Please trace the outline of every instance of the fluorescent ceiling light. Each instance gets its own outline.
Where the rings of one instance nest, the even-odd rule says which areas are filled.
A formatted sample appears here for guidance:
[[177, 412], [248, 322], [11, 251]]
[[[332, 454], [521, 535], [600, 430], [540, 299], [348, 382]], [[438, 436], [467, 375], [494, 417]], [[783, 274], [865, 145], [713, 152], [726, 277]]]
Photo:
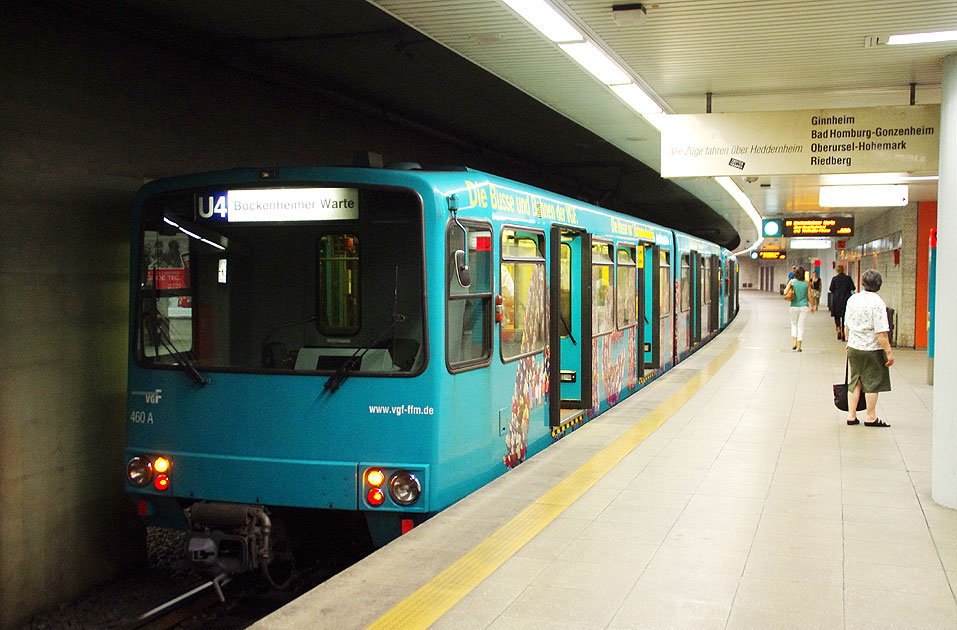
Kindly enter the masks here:
[[555, 42], [564, 42], [581, 41], [585, 39], [580, 32], [568, 22], [565, 17], [545, 0], [501, 0], [546, 37]]
[[940, 32], [918, 33], [911, 34], [891, 35], [887, 41], [887, 45], [899, 45], [929, 43], [937, 43], [942, 42], [957, 41], [957, 31], [944, 31]]
[[762, 219], [760, 215], [757, 211], [748, 197], [733, 181], [730, 177], [715, 177], [714, 179], [734, 198], [753, 222], [758, 236], [758, 240], [752, 248], [757, 246], [763, 240]]
[[633, 109], [639, 113], [644, 114], [658, 114], [662, 113], [662, 108], [653, 100], [637, 85], [632, 83], [617, 85], [610, 85], [611, 89], [626, 103]]
[[589, 41], [577, 43], [567, 43], [559, 44], [562, 49], [585, 69], [596, 77], [605, 85], [626, 84], [631, 82], [630, 76], [626, 73], [600, 49]]
[[826, 174], [820, 176], [820, 185], [825, 186], [858, 185], [895, 184], [915, 181], [934, 181], [939, 179], [938, 175], [918, 176], [912, 176], [905, 173], [872, 173], [868, 174]]
[[791, 238], [788, 247], [791, 249], [817, 250], [815, 249], [830, 249], [832, 245], [831, 239], [825, 238]]
[[908, 185], [861, 185], [859, 186], [820, 186], [819, 205], [823, 207], [862, 207], [903, 206], [908, 204]]

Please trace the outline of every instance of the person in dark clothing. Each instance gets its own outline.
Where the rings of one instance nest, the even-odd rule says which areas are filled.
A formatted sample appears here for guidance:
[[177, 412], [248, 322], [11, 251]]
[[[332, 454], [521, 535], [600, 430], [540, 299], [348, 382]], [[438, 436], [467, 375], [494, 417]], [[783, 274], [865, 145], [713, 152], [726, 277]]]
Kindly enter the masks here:
[[831, 294], [830, 313], [834, 319], [837, 332], [837, 340], [844, 340], [844, 319], [847, 302], [851, 295], [856, 289], [853, 281], [845, 274], [843, 265], [838, 265], [836, 268], [837, 275], [832, 278], [829, 288]]

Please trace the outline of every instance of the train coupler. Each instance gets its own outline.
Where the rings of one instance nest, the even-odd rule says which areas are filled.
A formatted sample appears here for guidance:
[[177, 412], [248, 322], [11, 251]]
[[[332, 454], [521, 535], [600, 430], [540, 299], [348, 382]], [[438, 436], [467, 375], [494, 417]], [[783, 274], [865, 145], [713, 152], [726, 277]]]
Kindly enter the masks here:
[[266, 566], [270, 562], [272, 523], [266, 510], [263, 506], [237, 504], [201, 502], [190, 507], [190, 520], [191, 530], [187, 545], [187, 555], [192, 564], [204, 572], [233, 574], [244, 573]]

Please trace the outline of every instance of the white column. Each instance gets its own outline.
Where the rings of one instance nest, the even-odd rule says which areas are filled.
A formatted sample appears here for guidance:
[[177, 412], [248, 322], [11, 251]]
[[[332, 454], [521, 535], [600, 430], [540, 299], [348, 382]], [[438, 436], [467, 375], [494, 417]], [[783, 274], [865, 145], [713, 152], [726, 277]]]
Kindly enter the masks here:
[[946, 507], [957, 509], [957, 387], [952, 386], [957, 375], [957, 329], [949, 318], [957, 309], [957, 274], [940, 272], [957, 268], [957, 55], [951, 55], [943, 60], [941, 124], [939, 160], [938, 209], [938, 240], [936, 290], [936, 303], [937, 325], [935, 331], [935, 370], [936, 374], [933, 401], [932, 497], [935, 502]]

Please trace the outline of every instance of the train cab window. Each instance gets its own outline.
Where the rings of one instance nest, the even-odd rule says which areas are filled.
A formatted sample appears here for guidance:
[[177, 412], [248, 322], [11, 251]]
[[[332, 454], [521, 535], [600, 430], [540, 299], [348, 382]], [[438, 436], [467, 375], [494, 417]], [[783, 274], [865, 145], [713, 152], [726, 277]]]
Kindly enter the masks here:
[[636, 289], [637, 269], [635, 259], [635, 251], [633, 247], [617, 247], [617, 325], [619, 329], [629, 328], [636, 324]]
[[545, 292], [544, 234], [524, 231], [505, 227], [502, 232], [500, 275], [500, 284], [503, 301], [503, 319], [499, 328], [501, 357], [506, 361], [542, 351], [545, 343]]
[[681, 300], [681, 311], [684, 312], [690, 310], [690, 254], [681, 254], [680, 282]]
[[597, 336], [614, 330], [615, 322], [614, 263], [611, 252], [611, 243], [593, 242], [592, 247], [592, 318], [593, 334]]
[[[487, 224], [479, 224], [462, 220], [465, 232], [455, 222], [448, 225], [446, 265], [447, 269], [447, 361], [450, 371], [456, 372], [488, 365], [491, 358], [492, 233]], [[459, 263], [456, 252], [465, 252], [470, 278], [469, 286], [463, 286], [456, 270]]]
[[356, 334], [360, 327], [359, 307], [360, 303], [358, 237], [354, 234], [334, 234], [321, 236], [318, 242], [318, 293], [317, 326], [322, 334], [332, 336], [348, 336]]
[[[425, 322], [425, 272], [421, 197], [406, 189], [274, 187], [251, 185], [227, 190], [220, 186], [157, 193], [143, 200], [140, 251], [137, 263], [135, 354], [138, 364], [147, 368], [182, 369], [192, 376], [198, 370], [300, 374], [404, 376], [420, 373], [428, 361]], [[291, 198], [309, 201], [308, 210], [292, 207]], [[336, 205], [337, 212], [323, 210]]]
[[672, 311], [672, 291], [670, 255], [670, 251], [661, 250], [659, 260], [659, 285], [660, 289], [659, 302], [659, 312], [662, 317], [669, 315]]
[[188, 352], [192, 350], [193, 336], [192, 295], [191, 280], [189, 271], [190, 249], [189, 237], [182, 233], [163, 233], [157, 230], [144, 230], [142, 257], [145, 278], [141, 286], [145, 296], [141, 303], [140, 336], [138, 340], [141, 356], [157, 361], [161, 361], [177, 352]]

